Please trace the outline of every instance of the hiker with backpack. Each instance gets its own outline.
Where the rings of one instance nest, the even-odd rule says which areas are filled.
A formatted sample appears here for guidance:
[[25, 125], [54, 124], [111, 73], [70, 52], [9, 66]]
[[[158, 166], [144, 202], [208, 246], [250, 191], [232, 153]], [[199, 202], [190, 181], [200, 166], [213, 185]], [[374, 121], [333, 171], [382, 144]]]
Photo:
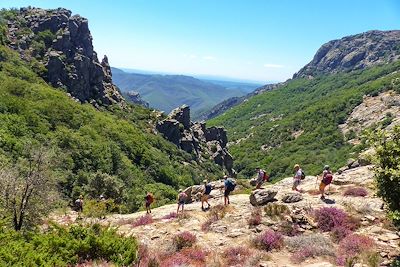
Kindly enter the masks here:
[[75, 209], [78, 213], [83, 212], [83, 195], [80, 195], [78, 199], [75, 200]]
[[186, 193], [181, 190], [183, 189], [179, 189], [179, 193], [177, 198], [178, 202], [177, 214], [179, 214], [179, 210], [181, 206], [182, 207], [181, 210], [183, 215], [184, 209], [184, 205], [188, 196], [187, 195]]
[[295, 174], [293, 178], [293, 183], [292, 190], [294, 190], [301, 193], [302, 192], [298, 187], [300, 184], [302, 182], [300, 181], [305, 179], [305, 175], [302, 169], [301, 169], [299, 164], [295, 164], [294, 169]]
[[207, 203], [208, 207], [206, 208], [209, 209], [211, 205], [209, 204], [208, 199], [211, 192], [212, 188], [211, 184], [206, 180], [203, 181], [204, 185], [204, 188], [203, 193], [201, 197], [202, 210], [205, 211], [204, 204], [204, 202]]
[[154, 198], [152, 194], [153, 193], [147, 192], [146, 196], [144, 197], [145, 201], [146, 212], [147, 214], [151, 213], [151, 207], [150, 209], [151, 204], [154, 202]]
[[264, 182], [268, 182], [269, 178], [269, 177], [265, 170], [260, 169], [262, 168], [257, 167], [256, 170], [257, 174], [256, 187], [255, 189], [260, 189], [262, 185]]
[[325, 196], [324, 195], [326, 186], [330, 185], [332, 181], [333, 177], [332, 173], [331, 173], [329, 165], [325, 165], [324, 168], [322, 178], [319, 186], [319, 190], [321, 195], [321, 200], [325, 200]]
[[236, 186], [236, 184], [234, 180], [230, 178], [229, 179], [227, 175], [224, 175], [224, 203], [225, 205], [230, 204], [229, 195], [235, 188]]

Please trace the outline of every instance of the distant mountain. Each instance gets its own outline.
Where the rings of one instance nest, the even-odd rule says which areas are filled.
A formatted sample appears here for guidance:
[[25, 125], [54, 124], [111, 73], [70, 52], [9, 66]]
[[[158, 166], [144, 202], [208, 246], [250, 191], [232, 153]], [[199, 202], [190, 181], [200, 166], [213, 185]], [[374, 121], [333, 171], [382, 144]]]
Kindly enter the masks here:
[[151, 107], [164, 111], [168, 113], [175, 108], [184, 104], [189, 105], [195, 120], [200, 113], [211, 108], [218, 103], [231, 97], [246, 95], [246, 90], [250, 90], [250, 84], [239, 84], [235, 87], [233, 82], [229, 82], [229, 89], [214, 82], [203, 81], [190, 76], [178, 75], [141, 74], [137, 73], [129, 73], [117, 68], [112, 68], [113, 78], [116, 85], [124, 92], [132, 90], [138, 92], [143, 99], [150, 104]]
[[400, 30], [384, 31], [380, 31], [374, 30], [355, 35], [345, 37], [341, 39], [331, 41], [322, 45], [315, 55], [312, 61], [305, 66], [297, 73], [292, 78], [314, 76], [322, 74], [331, 73], [361, 69], [375, 65], [389, 63], [400, 59]]

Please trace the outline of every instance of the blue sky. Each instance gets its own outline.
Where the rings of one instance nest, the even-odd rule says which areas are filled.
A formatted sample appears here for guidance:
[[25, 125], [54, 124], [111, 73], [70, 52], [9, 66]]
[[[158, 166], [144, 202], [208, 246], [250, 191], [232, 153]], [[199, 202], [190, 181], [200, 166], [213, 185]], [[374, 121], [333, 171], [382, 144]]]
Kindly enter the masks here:
[[265, 82], [270, 81], [281, 81], [291, 77], [294, 73], [311, 60], [317, 49], [324, 43], [330, 40], [374, 29], [383, 30], [400, 29], [400, 1], [382, 0], [378, 1], [344, 0], [333, 1], [313, 0], [293, 1], [285, 0], [120, 0], [109, 1], [81, 0], [41, 0], [1, 0], [0, 6], [7, 8], [11, 7], [32, 6], [47, 8], [65, 7], [89, 19], [89, 26], [93, 36], [95, 49], [101, 58], [106, 53], [112, 66], [164, 72], [182, 74], [202, 74], [213, 75]]

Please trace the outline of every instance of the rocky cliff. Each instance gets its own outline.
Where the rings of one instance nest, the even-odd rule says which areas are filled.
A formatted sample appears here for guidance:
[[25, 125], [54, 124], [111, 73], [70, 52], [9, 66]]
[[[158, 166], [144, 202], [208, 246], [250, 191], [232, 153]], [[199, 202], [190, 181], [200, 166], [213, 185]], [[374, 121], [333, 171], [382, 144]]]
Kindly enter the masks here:
[[47, 10], [36, 8], [22, 8], [17, 11], [13, 11], [15, 15], [7, 17], [9, 47], [19, 52], [22, 58], [30, 63], [43, 78], [50, 84], [55, 87], [64, 89], [75, 98], [82, 102], [88, 102], [107, 105], [118, 103], [123, 103], [123, 99], [117, 87], [113, 84], [110, 67], [106, 55], [100, 63], [93, 48], [92, 39], [88, 24], [88, 20], [78, 15], [72, 15], [71, 11], [62, 8], [51, 10]]
[[319, 74], [328, 73], [333, 73], [361, 69], [375, 65], [396, 61], [400, 58], [400, 30], [394, 30], [392, 31], [370, 31], [356, 35], [348, 36], [338, 40], [333, 40], [321, 46], [315, 55], [312, 61], [305, 66], [298, 72], [292, 78], [314, 76]]
[[147, 108], [149, 108], [149, 103], [142, 99], [141, 95], [138, 92], [134, 91], [128, 91], [125, 95], [127, 100], [135, 104], [137, 104]]
[[190, 117], [190, 108], [186, 105], [185, 105], [173, 110], [166, 119], [157, 124], [156, 129], [168, 140], [172, 142], [185, 151], [189, 153], [194, 153], [199, 161], [200, 160], [211, 157], [215, 163], [225, 168], [229, 175], [234, 175], [233, 164], [233, 159], [227, 149], [228, 140], [226, 131], [221, 127], [213, 127], [207, 128], [204, 122], [200, 122], [192, 123]]

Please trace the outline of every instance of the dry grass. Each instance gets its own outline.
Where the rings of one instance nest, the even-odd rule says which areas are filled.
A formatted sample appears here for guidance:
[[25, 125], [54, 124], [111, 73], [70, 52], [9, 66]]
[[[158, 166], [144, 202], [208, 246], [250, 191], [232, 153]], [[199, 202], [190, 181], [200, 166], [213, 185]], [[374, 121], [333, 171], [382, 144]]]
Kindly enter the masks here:
[[333, 243], [327, 238], [321, 234], [312, 234], [310, 235], [304, 235], [287, 238], [285, 238], [285, 244], [289, 251], [293, 253], [292, 257], [292, 261], [296, 263], [300, 263], [309, 258], [313, 257], [326, 256], [333, 257], [335, 256]]
[[282, 218], [286, 215], [290, 214], [290, 210], [289, 209], [286, 205], [282, 204], [272, 203], [268, 203], [264, 208], [265, 215], [274, 218]]

